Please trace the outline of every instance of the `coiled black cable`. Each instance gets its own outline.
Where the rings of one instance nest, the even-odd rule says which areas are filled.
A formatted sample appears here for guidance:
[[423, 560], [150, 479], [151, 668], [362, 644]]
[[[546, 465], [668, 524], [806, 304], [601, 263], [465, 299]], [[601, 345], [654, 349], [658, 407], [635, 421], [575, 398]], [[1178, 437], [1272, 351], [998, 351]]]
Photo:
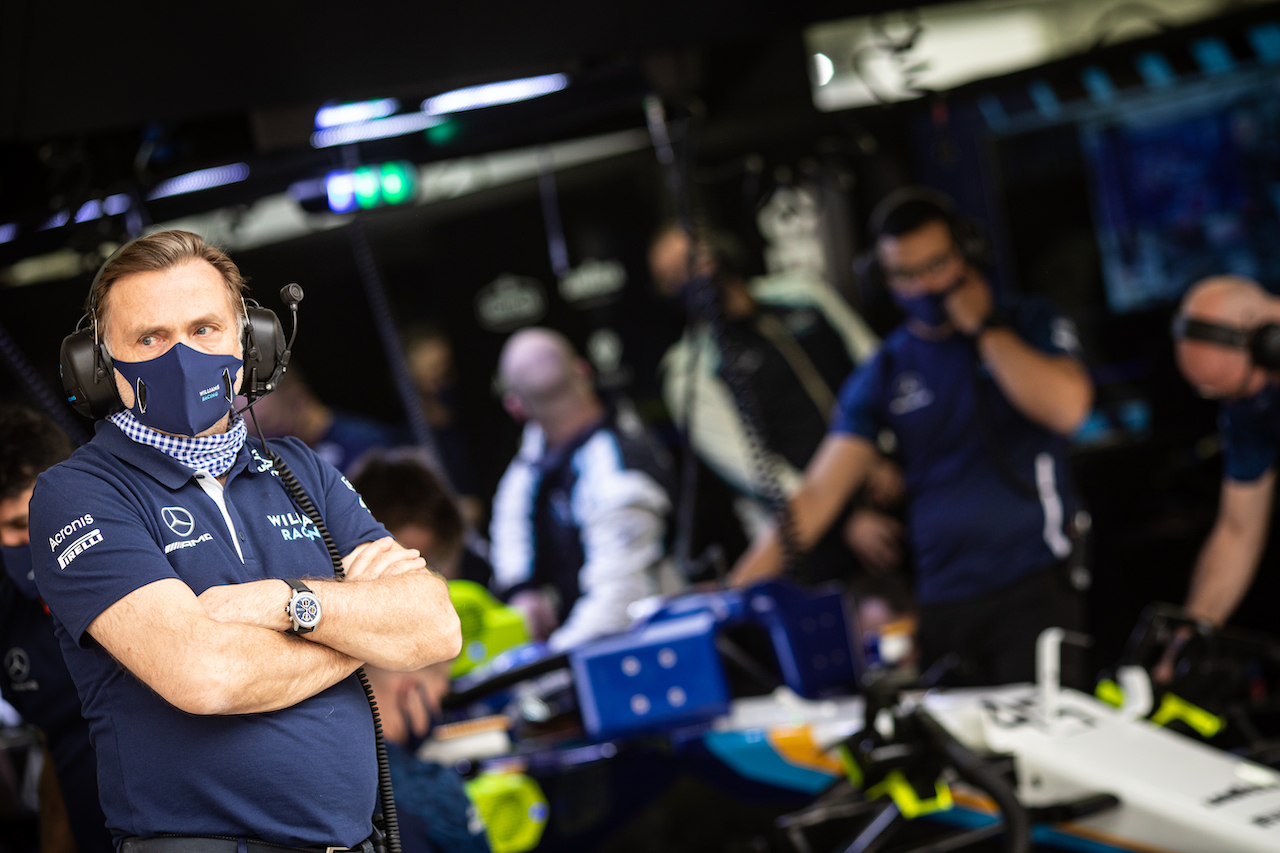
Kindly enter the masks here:
[[[362, 666], [355, 671], [369, 704], [374, 727], [379, 797], [387, 846], [390, 853], [401, 853], [400, 836], [388, 759], [382, 730], [381, 719], [375, 695]], [[250, 408], [250, 413], [266, 452], [286, 491], [294, 502], [310, 520], [320, 535], [333, 565], [335, 579], [340, 581], [346, 578], [342, 558], [318, 509], [283, 459], [269, 447]]]

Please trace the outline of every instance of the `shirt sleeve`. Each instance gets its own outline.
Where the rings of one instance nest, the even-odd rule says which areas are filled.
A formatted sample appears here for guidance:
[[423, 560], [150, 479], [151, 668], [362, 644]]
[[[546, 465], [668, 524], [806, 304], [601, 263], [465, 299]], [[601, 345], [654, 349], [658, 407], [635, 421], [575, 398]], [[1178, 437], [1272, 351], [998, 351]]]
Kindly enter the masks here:
[[581, 475], [571, 499], [573, 512], [580, 524], [584, 561], [578, 576], [580, 594], [564, 624], [549, 637], [548, 646], [557, 652], [574, 646], [585, 640], [621, 631], [631, 623], [627, 606], [656, 592], [655, 568], [665, 555], [666, 519], [672, 505], [666, 493], [650, 476], [638, 470], [619, 468], [613, 461], [617, 453], [604, 446], [604, 433], [600, 433], [583, 448], [577, 461]]
[[883, 349], [853, 373], [840, 390], [828, 433], [858, 436], [875, 443], [883, 424], [884, 379], [886, 351]]
[[106, 609], [136, 589], [156, 581], [178, 577], [158, 545], [158, 534], [129, 492], [106, 479], [62, 465], [41, 474], [31, 502], [30, 525], [33, 567], [41, 597], [76, 642], [84, 645], [86, 628]]
[[1264, 401], [1255, 398], [1223, 404], [1220, 410], [1219, 421], [1223, 455], [1223, 476], [1228, 479], [1244, 483], [1255, 481], [1273, 467], [1276, 460], [1277, 448], [1274, 440], [1268, 438], [1260, 416]]
[[517, 587], [531, 580], [534, 568], [533, 500], [538, 484], [538, 474], [525, 457], [526, 453], [532, 454], [540, 440], [527, 425], [522, 440], [521, 448], [500, 479], [492, 504], [490, 528], [490, 560], [493, 567], [492, 588], [504, 597], [515, 592]]
[[1055, 355], [1063, 355], [1079, 359], [1081, 354], [1078, 332], [1073, 321], [1057, 312], [1048, 301], [1037, 298], [1028, 298], [1015, 304], [1011, 311], [1014, 329], [1027, 343], [1043, 352]]

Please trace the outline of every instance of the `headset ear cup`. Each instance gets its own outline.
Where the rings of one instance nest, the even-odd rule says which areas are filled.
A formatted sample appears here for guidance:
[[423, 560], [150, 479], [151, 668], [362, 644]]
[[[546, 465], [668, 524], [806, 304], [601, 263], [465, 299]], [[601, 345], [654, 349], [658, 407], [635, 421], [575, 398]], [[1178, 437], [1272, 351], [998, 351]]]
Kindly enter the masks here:
[[256, 306], [248, 306], [247, 310], [247, 322], [242, 343], [244, 356], [244, 371], [241, 392], [248, 400], [252, 401], [272, 390], [279, 380], [284, 368], [284, 357], [287, 341], [277, 315], [273, 311]]
[[1250, 356], [1255, 365], [1269, 371], [1280, 371], [1280, 325], [1274, 324], [1266, 324], [1254, 330], [1250, 343]]
[[68, 403], [79, 413], [89, 418], [98, 419], [122, 410], [124, 406], [116, 387], [113, 364], [111, 358], [96, 344], [93, 329], [83, 329], [65, 337], [60, 349], [60, 374]]

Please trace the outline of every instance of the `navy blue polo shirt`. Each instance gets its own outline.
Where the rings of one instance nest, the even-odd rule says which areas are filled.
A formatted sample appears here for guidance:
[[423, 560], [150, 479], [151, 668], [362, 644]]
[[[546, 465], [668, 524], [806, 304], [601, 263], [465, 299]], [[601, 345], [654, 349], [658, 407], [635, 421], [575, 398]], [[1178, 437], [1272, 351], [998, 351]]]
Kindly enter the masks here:
[[[332, 575], [332, 565], [317, 531], [293, 504], [256, 438], [245, 443], [228, 475], [223, 498], [238, 535], [240, 553], [217, 504], [196, 481], [191, 470], [156, 449], [130, 440], [111, 422], [100, 421], [94, 440], [39, 477], [31, 505], [30, 528], [35, 576], [41, 595], [50, 607], [69, 670], [78, 688], [98, 759], [102, 805], [115, 839], [164, 833], [250, 837], [292, 846], [355, 845], [370, 834], [376, 795], [376, 764], [370, 708], [355, 675], [290, 708], [263, 714], [195, 716], [176, 709], [116, 663], [85, 631], [96, 617], [127, 594], [159, 579], [178, 578], [199, 594], [210, 586], [264, 579]], [[271, 441], [313, 500], [343, 555], [359, 544], [387, 536], [345, 478], [294, 438]]]
[[[858, 436], [875, 442], [881, 429], [890, 429], [895, 435], [907, 486], [907, 524], [917, 571], [916, 595], [923, 605], [958, 601], [988, 593], [1068, 556], [1070, 548], [1063, 525], [1075, 508], [1068, 486], [1064, 439], [1016, 412], [979, 360], [972, 340], [956, 333], [937, 341], [916, 337], [904, 325], [891, 334], [875, 357], [852, 375], [840, 392], [830, 432]], [[1049, 354], [1076, 354], [1075, 329], [1044, 303], [1030, 300], [1010, 306], [1014, 330], [1031, 345]]]
[[1247, 399], [1224, 403], [1220, 410], [1220, 432], [1222, 440], [1224, 476], [1238, 482], [1253, 482], [1274, 466], [1280, 441], [1280, 388], [1269, 383], [1256, 395]]

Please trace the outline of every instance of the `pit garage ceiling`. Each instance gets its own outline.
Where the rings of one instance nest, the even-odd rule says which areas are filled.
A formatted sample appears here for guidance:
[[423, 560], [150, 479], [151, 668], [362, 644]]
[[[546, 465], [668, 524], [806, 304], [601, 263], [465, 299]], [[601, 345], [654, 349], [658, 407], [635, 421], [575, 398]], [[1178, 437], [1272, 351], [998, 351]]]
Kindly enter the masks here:
[[393, 94], [398, 90], [433, 91], [577, 64], [588, 64], [795, 30], [810, 23], [914, 5], [898, 0], [772, 0], [686, 0], [518, 2], [262, 2], [132, 4], [6, 0], [0, 3], [0, 140], [23, 141], [261, 109], [310, 106], [329, 99], [355, 99]]

